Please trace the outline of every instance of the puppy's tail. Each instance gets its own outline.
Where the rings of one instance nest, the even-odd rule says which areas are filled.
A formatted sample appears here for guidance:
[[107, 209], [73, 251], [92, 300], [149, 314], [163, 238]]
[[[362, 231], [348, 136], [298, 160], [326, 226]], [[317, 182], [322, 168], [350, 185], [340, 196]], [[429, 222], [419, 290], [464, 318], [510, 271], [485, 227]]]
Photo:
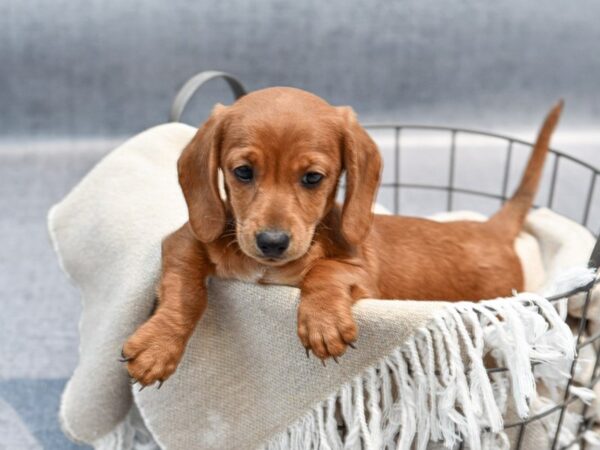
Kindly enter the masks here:
[[489, 223], [491, 225], [497, 226], [502, 234], [509, 239], [514, 239], [520, 231], [527, 215], [532, 205], [538, 188], [550, 142], [551, 137], [560, 117], [564, 103], [561, 99], [550, 111], [547, 116], [538, 135], [537, 139], [520, 184], [513, 196], [508, 200], [498, 212], [490, 218]]

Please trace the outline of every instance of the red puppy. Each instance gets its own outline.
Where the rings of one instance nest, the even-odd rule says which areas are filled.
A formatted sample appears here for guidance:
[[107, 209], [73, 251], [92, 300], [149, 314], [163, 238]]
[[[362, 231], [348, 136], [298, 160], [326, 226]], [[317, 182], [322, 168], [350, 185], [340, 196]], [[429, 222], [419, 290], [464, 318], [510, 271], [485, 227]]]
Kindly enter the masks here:
[[[372, 215], [371, 210], [381, 176], [381, 158], [376, 145], [360, 125], [350, 107], [333, 107], [315, 95], [293, 88], [271, 88], [250, 93], [229, 107], [218, 105], [182, 153], [178, 163], [179, 179], [189, 210], [189, 221], [162, 242], [162, 274], [159, 290], [159, 304], [155, 314], [128, 339], [123, 350], [131, 376], [144, 385], [167, 379], [175, 371], [188, 341], [207, 304], [206, 278], [211, 276], [294, 286], [302, 290], [298, 314], [298, 334], [303, 345], [321, 359], [340, 356], [357, 339], [357, 328], [352, 316], [351, 306], [360, 298], [474, 300], [510, 295], [513, 289], [523, 289], [523, 272], [513, 244], [536, 193], [551, 134], [559, 118], [562, 103], [553, 108], [540, 133], [522, 182], [514, 196], [487, 223], [464, 221], [445, 223], [399, 216]], [[347, 183], [345, 202], [341, 207], [334, 202], [340, 176], [345, 170]], [[227, 200], [220, 199], [217, 170], [223, 170]]]

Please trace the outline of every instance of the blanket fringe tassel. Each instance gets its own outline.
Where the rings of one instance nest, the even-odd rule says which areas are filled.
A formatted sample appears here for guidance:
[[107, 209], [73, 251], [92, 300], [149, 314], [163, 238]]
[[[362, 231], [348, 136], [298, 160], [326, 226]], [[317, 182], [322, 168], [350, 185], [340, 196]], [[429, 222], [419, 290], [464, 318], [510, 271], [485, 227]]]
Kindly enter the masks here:
[[[536, 397], [536, 377], [551, 385], [567, 377], [569, 365], [574, 356], [573, 338], [570, 330], [547, 299], [534, 294], [523, 294], [510, 299], [501, 299], [476, 303], [464, 302], [448, 305], [427, 327], [423, 328], [400, 347], [316, 405], [312, 410], [265, 444], [264, 450], [305, 449], [373, 449], [425, 450], [433, 441], [451, 450], [463, 440], [468, 448], [474, 450], [508, 449], [510, 444], [503, 427], [503, 416], [508, 411], [521, 418], [528, 417], [530, 400]], [[491, 356], [497, 365], [507, 369], [490, 377], [484, 364], [485, 355]], [[534, 376], [532, 363], [539, 363], [544, 369]]]

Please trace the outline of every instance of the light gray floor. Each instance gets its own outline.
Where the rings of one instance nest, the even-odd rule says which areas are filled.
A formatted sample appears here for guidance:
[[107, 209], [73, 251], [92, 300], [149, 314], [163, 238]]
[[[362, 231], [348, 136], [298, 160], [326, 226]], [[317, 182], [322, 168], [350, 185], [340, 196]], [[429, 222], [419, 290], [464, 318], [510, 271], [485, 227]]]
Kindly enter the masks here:
[[0, 247], [0, 284], [1, 288], [0, 337], [0, 448], [14, 449], [29, 448], [64, 449], [75, 448], [60, 432], [57, 419], [59, 399], [66, 380], [74, 369], [78, 356], [78, 335], [77, 326], [80, 309], [78, 294], [61, 272], [49, 241], [46, 229], [46, 214], [51, 205], [59, 200], [115, 143], [102, 142], [42, 142], [32, 143], [20, 142], [0, 144], [0, 233], [2, 240]]

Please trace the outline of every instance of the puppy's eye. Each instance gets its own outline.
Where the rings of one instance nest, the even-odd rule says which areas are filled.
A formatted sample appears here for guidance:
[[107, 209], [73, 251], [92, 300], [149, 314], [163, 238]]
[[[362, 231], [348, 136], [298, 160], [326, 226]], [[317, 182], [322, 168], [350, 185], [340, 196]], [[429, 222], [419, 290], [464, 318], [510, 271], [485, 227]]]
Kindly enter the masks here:
[[316, 187], [321, 181], [323, 179], [323, 175], [319, 173], [315, 172], [307, 172], [309, 173], [304, 174], [301, 180], [302, 184], [306, 187]]
[[240, 166], [234, 169], [233, 172], [237, 179], [245, 183], [250, 182], [253, 178], [253, 170], [250, 166], [244, 165], [245, 166]]

